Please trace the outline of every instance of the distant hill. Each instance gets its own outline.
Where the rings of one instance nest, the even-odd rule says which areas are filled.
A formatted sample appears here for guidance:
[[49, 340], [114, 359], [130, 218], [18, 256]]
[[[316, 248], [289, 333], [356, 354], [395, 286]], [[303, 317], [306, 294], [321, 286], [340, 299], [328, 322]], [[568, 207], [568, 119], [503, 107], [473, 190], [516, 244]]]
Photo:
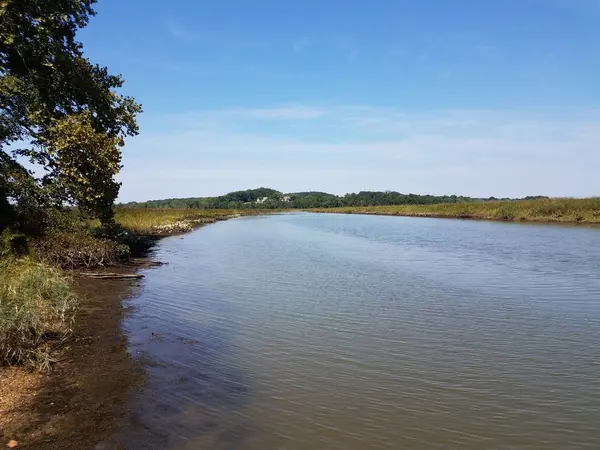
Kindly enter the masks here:
[[[358, 193], [352, 193], [341, 196], [329, 193], [312, 191], [292, 193], [285, 193], [272, 189], [262, 187], [260, 188], [233, 192], [217, 197], [177, 198], [120, 204], [121, 207], [153, 208], [210, 208], [223, 209], [228, 208], [235, 209], [244, 208], [267, 209], [297, 209], [320, 208], [351, 206], [365, 206], [421, 204], [462, 203], [507, 200], [493, 197], [487, 198], [474, 198], [454, 195], [448, 196], [421, 195], [409, 193], [405, 194], [393, 191], [362, 191]], [[548, 198], [541, 196], [532, 196], [525, 199], [542, 198]]]

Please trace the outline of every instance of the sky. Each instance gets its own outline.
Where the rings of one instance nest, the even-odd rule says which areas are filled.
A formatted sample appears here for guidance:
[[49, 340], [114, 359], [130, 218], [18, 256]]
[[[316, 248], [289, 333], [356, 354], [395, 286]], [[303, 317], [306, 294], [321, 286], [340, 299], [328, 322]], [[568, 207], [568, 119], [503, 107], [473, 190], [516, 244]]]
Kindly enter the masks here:
[[340, 194], [365, 190], [394, 190], [402, 192], [507, 197], [532, 195], [575, 196], [600, 195], [600, 0], [169, 0], [100, 0], [96, 7], [98, 14], [79, 35], [87, 56], [125, 78], [122, 93], [134, 96], [145, 108], [139, 119], [140, 135], [127, 141], [123, 159], [121, 201], [220, 195], [235, 190], [265, 186], [287, 192], [318, 190]]

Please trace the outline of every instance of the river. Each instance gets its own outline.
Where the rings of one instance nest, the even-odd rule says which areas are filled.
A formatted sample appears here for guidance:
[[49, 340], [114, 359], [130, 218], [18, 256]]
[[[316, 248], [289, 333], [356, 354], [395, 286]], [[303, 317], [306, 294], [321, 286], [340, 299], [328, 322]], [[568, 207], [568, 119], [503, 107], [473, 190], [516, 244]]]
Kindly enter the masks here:
[[480, 449], [600, 449], [600, 228], [416, 218], [301, 213], [242, 218], [207, 226], [187, 235], [170, 237], [160, 242], [155, 257], [169, 265], [149, 269], [137, 295], [128, 301], [135, 307], [124, 324], [132, 354], [144, 362], [149, 374], [146, 387], [132, 402], [135, 423], [120, 438], [132, 448], [181, 449]]

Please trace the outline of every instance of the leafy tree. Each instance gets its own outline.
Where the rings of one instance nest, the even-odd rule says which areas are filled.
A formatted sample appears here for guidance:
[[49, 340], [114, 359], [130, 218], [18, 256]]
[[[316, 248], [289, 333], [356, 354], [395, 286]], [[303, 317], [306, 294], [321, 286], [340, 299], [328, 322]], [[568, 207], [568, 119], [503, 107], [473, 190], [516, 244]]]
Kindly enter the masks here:
[[[339, 196], [323, 192], [303, 192], [284, 194], [275, 190], [264, 188], [233, 192], [219, 197], [187, 198], [160, 200], [154, 200], [140, 203], [134, 202], [122, 205], [126, 207], [163, 207], [170, 208], [174, 207], [185, 208], [250, 208], [267, 209], [271, 208], [292, 209], [328, 208], [348, 206], [366, 206], [389, 205], [418, 204], [461, 203], [485, 200], [466, 197], [407, 194], [391, 191], [380, 192], [366, 191]], [[267, 198], [266, 201], [258, 203], [257, 199]]]
[[[107, 222], [112, 220], [112, 204], [118, 193], [119, 184], [114, 181], [114, 175], [120, 170], [121, 150], [125, 137], [138, 134], [136, 116], [142, 110], [133, 98], [117, 94], [116, 90], [123, 85], [123, 78], [110, 74], [106, 67], [92, 64], [84, 55], [82, 44], [76, 40], [76, 32], [87, 25], [90, 17], [94, 15], [93, 5], [97, 0], [0, 0], [0, 208], [21, 209], [24, 204], [37, 202], [44, 207], [58, 207], [66, 203], [75, 204]], [[24, 169], [21, 163], [23, 157], [38, 167], [37, 175]], [[20, 173], [21, 182], [14, 178], [13, 173]]]
[[46, 157], [46, 168], [49, 172], [46, 176], [47, 187], [55, 197], [80, 206], [83, 210], [99, 217], [105, 222], [111, 221], [112, 207], [119, 190], [119, 184], [114, 181], [114, 176], [119, 172], [121, 159], [120, 148], [123, 144], [121, 137], [97, 131], [93, 124], [93, 118], [89, 110], [81, 113], [72, 114], [53, 122], [38, 139], [37, 143], [40, 148], [38, 156]]

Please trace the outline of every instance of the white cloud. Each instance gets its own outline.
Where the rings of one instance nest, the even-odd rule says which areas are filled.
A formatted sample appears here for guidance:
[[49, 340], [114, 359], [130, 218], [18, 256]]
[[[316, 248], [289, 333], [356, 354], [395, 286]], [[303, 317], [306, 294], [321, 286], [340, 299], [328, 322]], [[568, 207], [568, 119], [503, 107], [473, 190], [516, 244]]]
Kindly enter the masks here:
[[600, 181], [596, 173], [600, 163], [600, 111], [583, 111], [567, 115], [512, 111], [441, 111], [419, 112], [380, 108], [349, 106], [284, 105], [270, 108], [239, 108], [191, 112], [184, 115], [153, 118], [150, 126], [142, 127], [142, 134], [125, 148], [122, 200], [190, 196], [214, 195], [235, 189], [269, 186], [286, 191], [305, 190], [327, 190], [338, 193], [368, 189], [389, 189], [422, 193], [452, 193], [477, 196], [520, 196], [537, 194], [575, 196], [600, 194]]
[[225, 110], [216, 113], [222, 118], [261, 119], [274, 119], [293, 120], [314, 119], [323, 116], [329, 112], [326, 109], [303, 106], [293, 106], [275, 108], [253, 109], [245, 108]]

